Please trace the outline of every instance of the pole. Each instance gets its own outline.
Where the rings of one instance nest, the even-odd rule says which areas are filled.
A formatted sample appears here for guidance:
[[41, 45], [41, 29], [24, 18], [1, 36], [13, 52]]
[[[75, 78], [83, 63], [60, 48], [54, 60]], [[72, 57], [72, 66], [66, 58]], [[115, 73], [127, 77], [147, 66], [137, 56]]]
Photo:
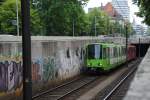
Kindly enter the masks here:
[[32, 100], [32, 86], [31, 71], [31, 43], [30, 28], [30, 0], [21, 0], [21, 5], [22, 21], [22, 39], [23, 55], [23, 100]]
[[125, 28], [126, 32], [125, 30], [126, 34], [126, 62], [128, 68], [128, 33], [127, 28], [128, 30], [127, 25], [127, 23], [125, 26], [126, 30]]
[[140, 57], [140, 48], [141, 48], [140, 37], [139, 39], [139, 59]]
[[18, 9], [18, 0], [16, 0], [16, 11], [17, 23], [17, 36], [19, 36], [19, 22]]
[[109, 31], [109, 24], [108, 20], [109, 21], [107, 16], [106, 20], [107, 28], [107, 35]]
[[74, 22], [74, 17], [73, 20], [73, 38], [75, 34], [75, 30], [74, 25], [75, 27]]
[[96, 24], [96, 15], [95, 18], [95, 37], [97, 35]]
[[0, 34], [2, 31], [2, 25], [0, 20]]

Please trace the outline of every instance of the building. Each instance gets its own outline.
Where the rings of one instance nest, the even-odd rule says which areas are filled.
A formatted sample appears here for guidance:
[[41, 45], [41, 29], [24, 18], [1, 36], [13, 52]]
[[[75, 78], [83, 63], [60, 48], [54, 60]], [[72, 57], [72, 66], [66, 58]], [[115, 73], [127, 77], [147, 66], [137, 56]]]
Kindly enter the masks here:
[[101, 11], [102, 9], [105, 13], [109, 14], [107, 15], [114, 19], [118, 19], [122, 18], [122, 17], [113, 6], [111, 2], [108, 2], [104, 7], [101, 3]]
[[135, 24], [134, 26], [133, 24], [133, 28], [136, 33], [137, 36], [144, 36], [146, 33], [147, 29], [148, 28], [142, 25]]
[[112, 0], [112, 4], [113, 6], [117, 11], [121, 16], [122, 14], [123, 19], [126, 20], [130, 20], [130, 11], [128, 3], [128, 0]]

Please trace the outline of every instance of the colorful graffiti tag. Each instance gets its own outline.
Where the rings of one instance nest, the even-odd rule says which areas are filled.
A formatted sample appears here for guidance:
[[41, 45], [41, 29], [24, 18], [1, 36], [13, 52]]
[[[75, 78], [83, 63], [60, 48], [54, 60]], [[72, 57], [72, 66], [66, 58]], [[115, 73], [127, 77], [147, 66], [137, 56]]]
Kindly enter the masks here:
[[57, 70], [58, 70], [56, 66], [55, 58], [53, 57], [49, 57], [45, 58], [38, 58], [33, 60], [32, 63], [32, 78], [33, 82], [41, 81], [45, 82], [49, 82], [47, 81], [52, 80], [58, 76], [57, 74]]
[[43, 81], [46, 81], [51, 80], [57, 77], [58, 77], [58, 71], [57, 73], [58, 69], [56, 66], [55, 58], [53, 57], [49, 57], [45, 59], [43, 59]]

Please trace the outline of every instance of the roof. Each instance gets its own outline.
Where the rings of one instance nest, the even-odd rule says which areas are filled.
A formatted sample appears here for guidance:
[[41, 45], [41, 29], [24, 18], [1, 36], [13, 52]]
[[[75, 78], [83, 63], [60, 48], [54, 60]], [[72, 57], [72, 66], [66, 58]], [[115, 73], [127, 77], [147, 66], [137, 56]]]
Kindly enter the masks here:
[[111, 17], [115, 17], [118, 18], [122, 17], [113, 6], [111, 2], [108, 2], [105, 6], [101, 5], [101, 9], [105, 12]]

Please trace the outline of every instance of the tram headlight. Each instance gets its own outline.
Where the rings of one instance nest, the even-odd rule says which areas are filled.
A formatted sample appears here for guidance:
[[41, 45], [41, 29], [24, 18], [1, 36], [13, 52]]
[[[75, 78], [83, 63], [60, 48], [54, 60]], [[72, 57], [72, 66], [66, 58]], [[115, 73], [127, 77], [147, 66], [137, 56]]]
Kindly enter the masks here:
[[97, 65], [102, 66], [102, 64], [100, 63]]
[[91, 63], [88, 63], [88, 66], [91, 66]]

